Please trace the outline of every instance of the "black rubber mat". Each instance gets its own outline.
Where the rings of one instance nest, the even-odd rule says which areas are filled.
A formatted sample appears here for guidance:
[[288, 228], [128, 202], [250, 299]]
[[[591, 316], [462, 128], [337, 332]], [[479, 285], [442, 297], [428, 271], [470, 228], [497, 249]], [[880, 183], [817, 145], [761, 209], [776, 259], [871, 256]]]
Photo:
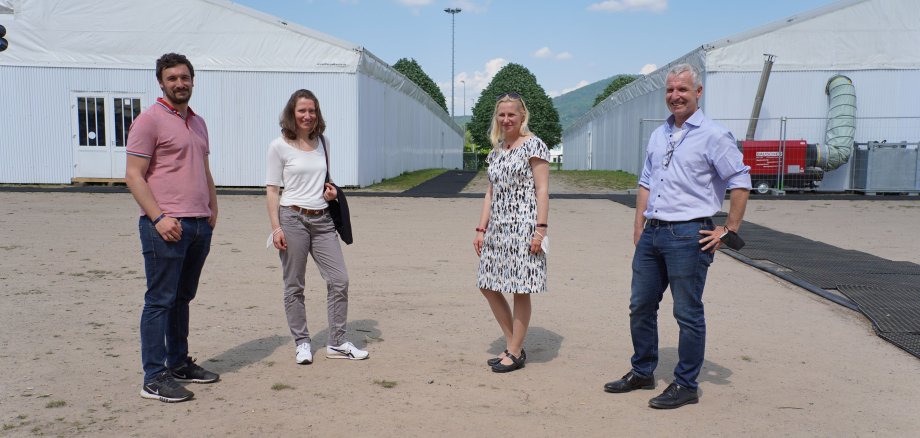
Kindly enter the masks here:
[[740, 235], [746, 240], [746, 246], [737, 252], [752, 260], [767, 261], [776, 265], [775, 269], [817, 288], [827, 290], [837, 290], [855, 304], [857, 309], [873, 322], [873, 327], [878, 335], [908, 352], [920, 358], [920, 265], [908, 262], [888, 260], [871, 254], [853, 250], [847, 250], [792, 234], [781, 232], [756, 224], [744, 222]]
[[404, 192], [406, 195], [415, 196], [424, 196], [454, 194], [460, 193], [466, 186], [478, 173], [474, 171], [449, 170], [436, 177], [435, 177]]
[[896, 333], [909, 333], [920, 334], [920, 286], [915, 283], [915, 287], [897, 287], [885, 286], [881, 287], [858, 285], [839, 285], [838, 290], [857, 304], [862, 312], [873, 321], [877, 332]]
[[918, 351], [920, 351], [920, 334], [916, 333], [895, 333], [877, 332], [880, 337], [903, 349], [903, 350], [916, 356]]

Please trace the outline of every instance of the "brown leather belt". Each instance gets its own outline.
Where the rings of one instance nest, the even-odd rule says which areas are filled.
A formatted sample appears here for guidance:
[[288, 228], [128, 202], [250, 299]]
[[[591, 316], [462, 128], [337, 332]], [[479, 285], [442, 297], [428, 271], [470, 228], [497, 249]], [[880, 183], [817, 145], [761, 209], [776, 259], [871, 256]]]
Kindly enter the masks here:
[[302, 208], [298, 206], [288, 206], [286, 207], [296, 212], [304, 215], [313, 216], [318, 216], [322, 215], [326, 213], [328, 209], [313, 210], [309, 209]]

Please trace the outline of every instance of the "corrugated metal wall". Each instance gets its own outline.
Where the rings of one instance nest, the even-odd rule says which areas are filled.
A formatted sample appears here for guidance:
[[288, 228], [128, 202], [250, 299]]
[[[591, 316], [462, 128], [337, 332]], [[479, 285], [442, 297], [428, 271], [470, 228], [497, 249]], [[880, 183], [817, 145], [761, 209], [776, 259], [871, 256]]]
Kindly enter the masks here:
[[[824, 143], [828, 99], [824, 89], [828, 80], [835, 74], [843, 74], [853, 79], [857, 95], [857, 114], [856, 141], [919, 141], [920, 135], [913, 121], [903, 118], [920, 116], [917, 104], [920, 99], [920, 88], [909, 86], [920, 82], [920, 70], [866, 70], [856, 71], [775, 71], [771, 74], [756, 134], [756, 139], [781, 139], [780, 118], [787, 117], [785, 139], [804, 139], [811, 143]], [[595, 109], [563, 134], [565, 149], [564, 168], [622, 170], [638, 174], [648, 138], [652, 130], [660, 124], [660, 120], [642, 122], [642, 119], [662, 119], [669, 115], [662, 90], [657, 89], [623, 102]], [[715, 119], [732, 131], [739, 140], [744, 138], [760, 76], [758, 72], [705, 72], [702, 108], [708, 117]], [[849, 189], [849, 163], [826, 175], [820, 190], [836, 191]]]
[[[644, 132], [643, 119], [665, 118], [669, 114], [664, 99], [663, 90], [669, 66], [680, 63], [690, 63], [702, 71], [703, 55], [702, 49], [697, 49], [648, 75], [641, 77], [612, 95], [594, 108], [563, 132], [563, 142], [565, 149], [563, 168], [567, 170], [620, 170], [636, 174], [641, 172], [649, 133]], [[705, 86], [707, 76], [703, 73], [703, 81]]]
[[[216, 183], [221, 186], [264, 186], [265, 156], [268, 143], [279, 135], [278, 117], [290, 94], [298, 88], [309, 88], [318, 96], [327, 125], [326, 133], [331, 145], [331, 173], [338, 184], [345, 186], [362, 186], [412, 170], [430, 167], [460, 168], [462, 164], [462, 134], [434, 115], [421, 103], [361, 74], [206, 71], [196, 72], [195, 91], [190, 105], [208, 124], [212, 150], [211, 167]], [[162, 95], [152, 70], [92, 69], [0, 66], [0, 74], [5, 84], [17, 84], [0, 88], [0, 116], [4, 126], [0, 131], [0, 183], [67, 184], [74, 176], [75, 160], [72, 121], [72, 92], [119, 92], [142, 93], [145, 109]], [[359, 82], [367, 96], [358, 102]]]
[[358, 107], [360, 152], [359, 163], [359, 184], [365, 186], [399, 175], [404, 172], [428, 168], [462, 168], [463, 133], [455, 126], [451, 126], [417, 100], [400, 92], [374, 78], [359, 73], [358, 85], [359, 91]]

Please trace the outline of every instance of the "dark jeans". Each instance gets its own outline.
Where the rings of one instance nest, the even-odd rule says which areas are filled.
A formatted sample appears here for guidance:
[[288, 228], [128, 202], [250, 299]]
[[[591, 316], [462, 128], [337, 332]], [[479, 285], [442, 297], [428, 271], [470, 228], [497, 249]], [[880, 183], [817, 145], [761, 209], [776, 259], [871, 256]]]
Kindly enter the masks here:
[[168, 368], [184, 364], [188, 357], [189, 303], [195, 297], [201, 272], [210, 248], [212, 231], [207, 218], [181, 218], [182, 238], [177, 242], [165, 242], [147, 216], [141, 216], [139, 220], [139, 231], [144, 259], [147, 285], [140, 325], [141, 345], [141, 357], [145, 375], [144, 380], [148, 382]]
[[632, 267], [633, 271], [630, 307], [630, 325], [634, 354], [631, 359], [633, 371], [643, 376], [651, 376], [658, 364], [658, 333], [657, 312], [665, 289], [670, 286], [673, 298], [673, 314], [679, 325], [678, 363], [674, 371], [675, 383], [693, 389], [697, 388], [697, 379], [703, 363], [706, 331], [702, 296], [708, 269], [713, 260], [713, 253], [701, 251], [701, 246], [698, 242], [703, 236], [698, 232], [702, 229], [713, 229], [712, 221], [692, 222], [646, 226], [636, 247]]

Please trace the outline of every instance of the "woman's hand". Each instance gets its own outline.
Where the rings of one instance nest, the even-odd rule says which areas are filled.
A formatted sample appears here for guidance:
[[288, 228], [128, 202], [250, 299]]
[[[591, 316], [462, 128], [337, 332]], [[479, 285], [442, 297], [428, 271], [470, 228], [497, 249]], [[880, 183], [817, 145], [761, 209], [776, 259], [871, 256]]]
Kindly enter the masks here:
[[279, 250], [286, 250], [287, 248], [286, 241], [283, 230], [280, 230], [272, 236], [273, 242], [274, 247]]
[[545, 231], [541, 232], [538, 228], [534, 233], [530, 243], [530, 250], [531, 254], [538, 254], [542, 251], [541, 244], [544, 237], [545, 239]]
[[477, 255], [477, 256], [481, 256], [481, 253], [484, 240], [484, 233], [479, 231], [477, 231], [476, 236], [474, 239], [473, 244], [474, 249]]
[[328, 202], [337, 199], [337, 192], [336, 188], [333, 184], [329, 183], [324, 183], [325, 189], [323, 195], [324, 200]]

